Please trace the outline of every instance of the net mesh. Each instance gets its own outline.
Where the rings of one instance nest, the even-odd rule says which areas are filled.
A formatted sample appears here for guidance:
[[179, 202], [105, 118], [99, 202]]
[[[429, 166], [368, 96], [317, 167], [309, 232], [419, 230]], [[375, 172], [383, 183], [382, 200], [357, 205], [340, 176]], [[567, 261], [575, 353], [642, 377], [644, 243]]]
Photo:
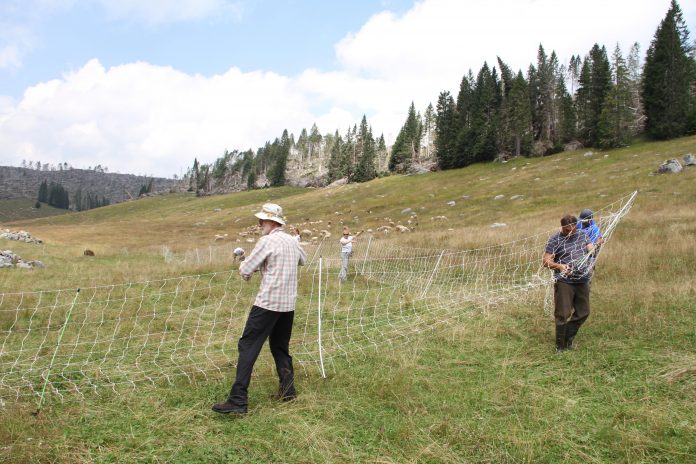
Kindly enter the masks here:
[[[237, 355], [237, 343], [259, 284], [256, 276], [249, 284], [240, 278], [235, 268], [219, 272], [88, 288], [0, 294], [0, 399], [40, 396], [43, 386], [58, 398], [134, 388], [144, 384], [170, 384], [176, 381], [192, 381], [229, 377]], [[341, 266], [338, 244], [327, 240], [307, 252], [308, 260], [300, 275], [294, 333], [290, 350], [297, 365], [306, 370], [323, 372], [339, 358], [351, 363], [368, 353], [414, 339], [422, 333], [451, 322], [475, 309], [488, 310], [498, 304], [530, 300], [530, 292], [545, 299], [548, 312], [554, 274], [542, 266], [541, 256], [552, 233], [545, 233], [475, 250], [436, 250], [389, 246], [366, 236], [355, 243], [346, 282], [338, 279]], [[604, 241], [596, 253], [578, 255], [571, 264], [574, 269], [592, 269], [622, 218], [628, 213], [635, 199], [635, 193], [595, 212], [594, 217]], [[235, 267], [233, 254], [225, 247], [228, 267]]]

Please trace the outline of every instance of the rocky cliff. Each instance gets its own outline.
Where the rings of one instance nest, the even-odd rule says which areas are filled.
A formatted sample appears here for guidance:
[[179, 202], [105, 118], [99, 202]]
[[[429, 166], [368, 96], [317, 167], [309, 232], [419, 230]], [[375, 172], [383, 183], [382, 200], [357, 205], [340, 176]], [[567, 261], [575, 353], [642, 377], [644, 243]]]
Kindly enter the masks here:
[[69, 192], [71, 202], [77, 189], [107, 198], [112, 204], [137, 197], [143, 185], [147, 186], [151, 178], [153, 182], [152, 193], [161, 193], [180, 189], [179, 182], [173, 179], [157, 178], [127, 174], [107, 173], [90, 170], [76, 169], [45, 171], [16, 167], [0, 166], [0, 199], [19, 199], [24, 198], [33, 199], [37, 198], [40, 185], [43, 181], [59, 183]]

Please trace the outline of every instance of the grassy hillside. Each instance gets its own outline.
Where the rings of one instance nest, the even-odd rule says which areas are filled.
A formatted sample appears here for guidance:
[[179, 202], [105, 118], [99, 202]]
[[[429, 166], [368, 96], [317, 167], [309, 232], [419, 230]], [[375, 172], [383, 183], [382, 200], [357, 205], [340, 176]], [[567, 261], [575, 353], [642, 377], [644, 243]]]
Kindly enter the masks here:
[[26, 199], [16, 199], [12, 200], [0, 200], [0, 224], [15, 221], [47, 217], [66, 214], [71, 212], [69, 210], [54, 208], [43, 203], [39, 209], [34, 208], [35, 201]]
[[[225, 268], [225, 264], [166, 263], [162, 247], [181, 257], [193, 249], [219, 250], [238, 245], [252, 247], [241, 234], [256, 223], [252, 215], [265, 200], [277, 201], [297, 227], [332, 231], [334, 240], [343, 222], [354, 230], [375, 229], [390, 222], [408, 224], [403, 209], [411, 208], [419, 214], [414, 233], [375, 235], [375, 246], [470, 249], [499, 243], [554, 229], [563, 213], [601, 207], [637, 189], [640, 194], [629, 216], [623, 220], [600, 259], [592, 287], [592, 314], [578, 337], [580, 349], [558, 356], [553, 353], [553, 321], [544, 315], [540, 298], [469, 314], [401, 345], [368, 352], [364, 358], [339, 361], [326, 381], [311, 369], [298, 378], [299, 399], [291, 404], [279, 404], [268, 398], [277, 384], [272, 369], [263, 363], [251, 386], [251, 414], [241, 419], [218, 417], [208, 409], [226, 395], [232, 375], [157, 387], [152, 386], [61, 401], [51, 397], [38, 418], [30, 415], [36, 403], [7, 400], [0, 410], [0, 459], [7, 462], [683, 462], [696, 461], [696, 246], [696, 167], [675, 175], [651, 175], [661, 161], [695, 151], [696, 136], [668, 142], [650, 143], [584, 156], [588, 150], [417, 176], [391, 176], [364, 184], [313, 190], [281, 188], [202, 198], [182, 195], [149, 198], [76, 214], [7, 223], [1, 227], [27, 230], [45, 241], [45, 245], [3, 244], [25, 258], [43, 260], [48, 268], [33, 271], [1, 270], [1, 291], [71, 288], [180, 275]], [[81, 255], [85, 247], [97, 252], [92, 260]], [[491, 229], [493, 222], [507, 223], [507, 227]], [[229, 234], [216, 243], [215, 234]], [[231, 333], [233, 344], [240, 333]]]

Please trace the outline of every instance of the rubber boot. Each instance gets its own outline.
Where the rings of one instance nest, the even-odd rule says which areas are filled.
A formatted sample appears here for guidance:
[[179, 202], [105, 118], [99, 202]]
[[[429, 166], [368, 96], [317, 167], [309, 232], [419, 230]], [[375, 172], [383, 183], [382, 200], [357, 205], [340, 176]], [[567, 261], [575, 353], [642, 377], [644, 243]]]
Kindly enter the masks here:
[[556, 341], [556, 352], [558, 353], [563, 352], [567, 347], [566, 340], [566, 325], [565, 324], [561, 325], [556, 325], [555, 339]]
[[574, 324], [569, 324], [566, 330], [565, 339], [565, 347], [568, 349], [575, 349], [574, 339], [580, 327]]

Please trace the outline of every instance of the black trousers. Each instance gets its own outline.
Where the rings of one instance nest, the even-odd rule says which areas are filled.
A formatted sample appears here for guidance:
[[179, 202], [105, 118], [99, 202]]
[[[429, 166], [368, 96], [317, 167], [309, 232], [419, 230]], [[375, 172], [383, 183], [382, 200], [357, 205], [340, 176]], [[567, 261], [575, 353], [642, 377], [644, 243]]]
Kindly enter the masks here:
[[296, 394], [294, 386], [294, 373], [291, 356], [289, 354], [289, 343], [291, 336], [294, 317], [294, 311], [288, 312], [280, 312], [270, 311], [257, 306], [252, 306], [241, 338], [238, 343], [238, 360], [235, 381], [229, 395], [229, 401], [235, 405], [244, 406], [248, 405], [248, 388], [250, 383], [253, 367], [266, 340], [268, 337], [271, 352], [275, 362], [280, 384], [280, 397], [294, 397]]
[[590, 315], [590, 282], [570, 284], [562, 282], [556, 282], [554, 287], [556, 338], [557, 348], [566, 348], [572, 341], [580, 328]]

